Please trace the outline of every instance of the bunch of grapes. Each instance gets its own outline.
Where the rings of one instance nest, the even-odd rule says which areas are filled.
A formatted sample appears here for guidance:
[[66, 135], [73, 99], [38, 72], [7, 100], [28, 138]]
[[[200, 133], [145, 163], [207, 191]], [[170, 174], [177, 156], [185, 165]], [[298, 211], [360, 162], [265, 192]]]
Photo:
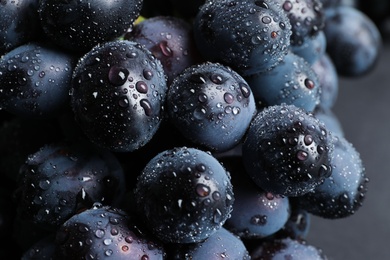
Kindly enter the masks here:
[[326, 253], [306, 240], [312, 215], [330, 219], [345, 218], [354, 214], [362, 205], [367, 192], [368, 178], [359, 153], [343, 134], [342, 125], [332, 111], [338, 92], [338, 77], [361, 77], [374, 70], [381, 48], [381, 33], [374, 21], [350, 1], [300, 0], [194, 0], [187, 2], [172, 0], [24, 0], [20, 1], [0, 1], [0, 107], [1, 125], [0, 242], [0, 258], [19, 259], [327, 259]]

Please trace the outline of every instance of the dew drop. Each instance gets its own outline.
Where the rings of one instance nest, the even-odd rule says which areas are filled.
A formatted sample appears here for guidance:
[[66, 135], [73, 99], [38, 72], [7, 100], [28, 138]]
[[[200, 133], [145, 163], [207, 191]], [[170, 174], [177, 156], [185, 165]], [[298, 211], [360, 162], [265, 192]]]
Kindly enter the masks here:
[[127, 78], [129, 75], [129, 71], [125, 68], [117, 66], [112, 66], [109, 71], [108, 76], [109, 82], [114, 85], [116, 86], [120, 86], [124, 84], [127, 80]]
[[50, 181], [48, 180], [41, 180], [39, 183], [39, 187], [43, 190], [47, 190], [50, 186]]
[[318, 146], [317, 148], [317, 152], [318, 154], [322, 154], [325, 150], [326, 149], [322, 146]]
[[113, 254], [113, 250], [109, 249], [105, 251], [105, 255], [107, 256], [111, 256]]
[[14, 64], [10, 64], [7, 68], [8, 71], [11, 72], [15, 71], [17, 68], [18, 67]]
[[210, 193], [210, 188], [207, 186], [203, 184], [197, 184], [196, 187], [196, 193], [201, 197], [205, 197], [209, 195]]
[[286, 1], [283, 5], [283, 9], [286, 11], [290, 11], [291, 10], [293, 6], [291, 2], [290, 1]]
[[112, 239], [105, 239], [103, 242], [104, 245], [110, 245], [112, 243]]
[[18, 77], [18, 81], [17, 79], [19, 85], [22, 86], [26, 85], [27, 83], [27, 79], [24, 77]]
[[221, 194], [217, 191], [215, 191], [212, 193], [212, 197], [215, 201], [219, 201], [221, 198]]
[[97, 229], [99, 230], [96, 230], [95, 235], [97, 238], [101, 238], [105, 235], [105, 231], [101, 229]]
[[89, 228], [88, 227], [84, 225], [80, 225], [78, 229], [81, 233], [85, 233], [89, 231]]
[[304, 82], [304, 83], [306, 87], [307, 88], [311, 90], [312, 89], [316, 86], [315, 85], [313, 81], [307, 78], [306, 78]]
[[244, 97], [247, 98], [249, 97], [251, 93], [250, 89], [246, 84], [242, 83], [239, 84], [240, 90], [241, 92]]
[[201, 84], [207, 83], [206, 82], [205, 78], [201, 75], [197, 74], [191, 74], [191, 76], [189, 78], [190, 81], [194, 83]]
[[234, 107], [232, 111], [234, 116], [235, 115], [236, 115], [240, 113], [240, 108], [238, 107]]
[[262, 22], [265, 24], [267, 24], [271, 23], [272, 20], [271, 19], [269, 16], [265, 16], [262, 18]]
[[230, 104], [234, 102], [234, 96], [230, 93], [225, 93], [224, 95], [224, 99], [226, 103]]
[[195, 109], [193, 114], [196, 119], [200, 120], [204, 118], [206, 114], [207, 110], [203, 107], [198, 107]]
[[213, 218], [214, 223], [219, 224], [221, 222], [222, 218], [222, 214], [220, 210], [218, 209], [216, 209], [214, 213]]
[[265, 197], [269, 200], [273, 200], [274, 198], [274, 194], [273, 194], [270, 192], [266, 192]]
[[313, 142], [313, 137], [311, 135], [307, 135], [304, 137], [304, 141], [305, 145], [311, 145]]
[[125, 245], [121, 247], [122, 251], [127, 252], [129, 249], [130, 248], [126, 245]]
[[269, 8], [268, 4], [264, 1], [262, 0], [258, 0], [260, 1], [255, 1], [255, 5], [256, 5], [263, 8], [268, 9], [269, 9]]
[[214, 83], [219, 85], [223, 83], [223, 79], [222, 75], [218, 74], [213, 74], [210, 76], [210, 80]]
[[308, 157], [308, 153], [304, 151], [300, 150], [297, 152], [297, 156], [298, 160], [303, 161], [305, 161]]
[[112, 228], [111, 231], [111, 235], [115, 236], [119, 234], [119, 230], [115, 228]]
[[204, 93], [200, 93], [198, 96], [198, 100], [202, 103], [206, 102], [208, 100], [208, 96]]
[[143, 71], [143, 75], [146, 80], [151, 80], [153, 77], [153, 73], [152, 71], [148, 69], [144, 69]]
[[265, 215], [256, 215], [251, 218], [250, 223], [254, 225], [263, 226], [267, 223], [267, 216]]
[[160, 49], [164, 56], [169, 57], [173, 56], [173, 52], [169, 47], [167, 41], [163, 41], [158, 44], [158, 45]]
[[127, 108], [129, 105], [129, 101], [127, 97], [125, 96], [123, 97], [121, 97], [118, 101], [119, 106], [123, 108]]
[[129, 58], [135, 58], [139, 55], [135, 52], [129, 52], [131, 53], [126, 53], [126, 57]]
[[331, 175], [331, 171], [330, 168], [325, 165], [321, 165], [319, 169], [319, 172], [318, 173], [320, 177], [325, 177], [325, 178], [330, 176]]
[[136, 90], [141, 93], [144, 94], [146, 94], [148, 91], [148, 86], [145, 82], [141, 81], [138, 81], [136, 84]]
[[205, 172], [206, 170], [206, 166], [203, 164], [198, 164], [196, 167], [196, 169], [200, 172]]
[[140, 99], [140, 104], [143, 109], [144, 109], [145, 115], [150, 116], [153, 114], [153, 110], [150, 102], [146, 99], [142, 99], [141, 101]]
[[125, 241], [130, 244], [133, 243], [133, 238], [131, 236], [127, 236], [126, 238], [125, 236]]

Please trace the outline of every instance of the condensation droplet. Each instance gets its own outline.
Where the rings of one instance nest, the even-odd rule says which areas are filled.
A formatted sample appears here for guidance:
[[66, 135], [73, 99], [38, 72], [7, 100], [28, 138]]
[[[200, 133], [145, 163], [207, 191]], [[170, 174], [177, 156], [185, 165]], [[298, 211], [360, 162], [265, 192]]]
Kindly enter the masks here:
[[163, 41], [158, 44], [160, 49], [164, 56], [169, 57], [173, 56], [173, 51], [169, 47], [167, 41]]
[[223, 83], [223, 77], [219, 74], [213, 74], [210, 76], [210, 80], [214, 83], [219, 85]]
[[116, 86], [120, 86], [124, 84], [127, 80], [128, 74], [129, 76], [129, 71], [125, 68], [117, 66], [112, 66], [109, 71], [108, 76], [109, 82], [114, 85]]
[[307, 159], [308, 157], [308, 153], [304, 151], [300, 150], [297, 152], [297, 156], [298, 160], [303, 161]]
[[101, 238], [105, 235], [105, 231], [101, 229], [97, 229], [99, 230], [96, 230], [95, 235], [97, 238]]
[[145, 82], [141, 81], [138, 81], [136, 84], [136, 90], [141, 93], [144, 94], [146, 94], [148, 91], [148, 86]]
[[265, 24], [267, 24], [271, 23], [272, 20], [271, 19], [269, 16], [265, 16], [262, 18], [262, 22]]
[[141, 101], [140, 99], [140, 104], [143, 109], [144, 109], [145, 115], [150, 116], [153, 114], [153, 110], [150, 102], [146, 99], [142, 99]]
[[143, 75], [146, 80], [151, 80], [153, 77], [153, 73], [152, 71], [148, 69], [144, 69], [143, 71]]
[[240, 90], [241, 92], [244, 97], [247, 98], [249, 97], [251, 93], [250, 89], [246, 84], [242, 83], [239, 84]]
[[234, 102], [234, 96], [230, 93], [225, 93], [224, 95], [224, 99], [226, 103], [230, 104]]
[[306, 87], [307, 88], [311, 90], [312, 89], [316, 86], [315, 85], [313, 81], [307, 78], [306, 78], [304, 82], [304, 83]]
[[283, 5], [283, 9], [286, 11], [290, 11], [291, 10], [293, 6], [291, 2], [290, 1], [286, 1]]
[[215, 201], [219, 201], [221, 198], [221, 194], [217, 191], [215, 191], [212, 193], [212, 197]]
[[252, 217], [251, 218], [250, 223], [254, 225], [264, 226], [267, 222], [267, 216], [265, 215], [256, 215]]
[[208, 100], [208, 96], [204, 93], [200, 93], [198, 96], [198, 100], [202, 103], [206, 102]]
[[125, 96], [123, 97], [121, 97], [118, 102], [119, 106], [123, 108], [127, 108], [129, 105], [129, 101], [127, 97]]
[[201, 197], [205, 197], [209, 195], [210, 193], [210, 188], [207, 186], [203, 184], [197, 184], [196, 187], [196, 193]]

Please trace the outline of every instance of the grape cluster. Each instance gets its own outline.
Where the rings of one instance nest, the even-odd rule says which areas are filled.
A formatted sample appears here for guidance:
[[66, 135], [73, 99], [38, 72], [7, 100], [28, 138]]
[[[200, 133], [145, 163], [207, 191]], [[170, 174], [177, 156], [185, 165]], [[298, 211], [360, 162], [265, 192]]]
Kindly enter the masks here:
[[13, 259], [327, 259], [326, 253], [307, 242], [311, 215], [331, 219], [344, 218], [354, 214], [362, 205], [367, 191], [368, 178], [359, 153], [343, 134], [342, 125], [331, 111], [338, 94], [338, 77], [357, 77], [366, 75], [374, 68], [381, 49], [381, 34], [375, 23], [355, 5], [340, 1], [310, 0], [244, 0], [192, 1], [183, 5], [183, 1], [167, 0], [63, 0], [25, 0], [21, 1], [0, 1], [0, 152], [2, 181], [0, 185], [0, 258]]

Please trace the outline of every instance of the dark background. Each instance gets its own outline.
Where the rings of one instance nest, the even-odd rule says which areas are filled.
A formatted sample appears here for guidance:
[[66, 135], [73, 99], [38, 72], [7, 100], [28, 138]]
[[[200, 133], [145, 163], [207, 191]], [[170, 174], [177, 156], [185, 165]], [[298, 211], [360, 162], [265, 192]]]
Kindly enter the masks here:
[[358, 78], [345, 78], [340, 77], [338, 98], [333, 110], [342, 125], [346, 139], [350, 141], [361, 155], [367, 176], [370, 180], [367, 194], [362, 207], [352, 216], [342, 219], [333, 220], [316, 217], [311, 217], [311, 228], [307, 239], [309, 243], [322, 249], [329, 259], [337, 260], [341, 259], [366, 260], [390, 259], [390, 165], [390, 50], [390, 43], [385, 41], [377, 66], [370, 73]]

